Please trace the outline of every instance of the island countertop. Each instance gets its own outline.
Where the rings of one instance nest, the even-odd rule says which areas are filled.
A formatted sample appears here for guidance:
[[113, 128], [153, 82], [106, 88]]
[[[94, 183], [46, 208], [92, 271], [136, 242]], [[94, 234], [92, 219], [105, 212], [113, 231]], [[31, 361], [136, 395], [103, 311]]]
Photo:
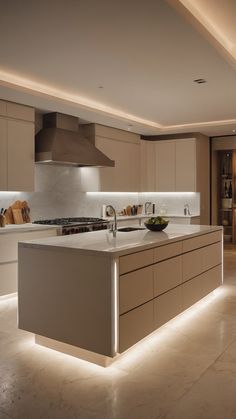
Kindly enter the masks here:
[[114, 257], [116, 257], [129, 254], [135, 251], [141, 251], [147, 249], [164, 245], [169, 243], [187, 239], [204, 234], [206, 234], [222, 230], [222, 227], [218, 226], [171, 224], [162, 232], [152, 232], [146, 229], [129, 232], [117, 232], [116, 237], [113, 237], [113, 234], [106, 230], [97, 231], [93, 232], [76, 234], [67, 236], [58, 236], [22, 242], [20, 246], [35, 248], [40, 248], [60, 250], [69, 251], [73, 250], [88, 255], [108, 255]]

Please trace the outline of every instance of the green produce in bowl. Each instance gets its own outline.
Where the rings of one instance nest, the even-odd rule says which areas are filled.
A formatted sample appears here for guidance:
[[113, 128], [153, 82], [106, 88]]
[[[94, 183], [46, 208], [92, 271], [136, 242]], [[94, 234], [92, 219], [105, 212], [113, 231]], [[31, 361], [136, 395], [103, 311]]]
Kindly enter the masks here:
[[156, 216], [158, 217], [152, 217], [147, 220], [146, 224], [155, 224], [159, 225], [168, 224], [169, 222], [169, 221], [160, 216]]

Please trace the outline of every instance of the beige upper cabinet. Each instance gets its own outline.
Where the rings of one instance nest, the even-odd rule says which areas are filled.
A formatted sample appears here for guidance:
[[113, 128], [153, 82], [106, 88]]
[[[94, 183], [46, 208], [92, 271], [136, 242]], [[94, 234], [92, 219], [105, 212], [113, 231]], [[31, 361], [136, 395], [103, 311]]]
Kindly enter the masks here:
[[156, 167], [155, 160], [156, 158], [155, 153], [155, 149], [156, 145], [154, 141], [145, 141], [141, 140], [140, 144], [141, 160], [141, 191], [150, 192], [152, 192], [156, 190], [155, 173]]
[[[94, 137], [96, 147], [111, 159], [115, 161], [115, 167], [101, 168], [84, 168], [81, 172], [81, 179], [82, 189], [86, 191], [124, 192], [138, 192], [140, 189], [140, 142], [139, 135], [113, 128], [95, 124], [89, 124], [87, 131], [88, 133], [87, 138]], [[84, 132], [86, 136], [86, 130]]]
[[196, 139], [188, 139], [186, 140], [177, 140], [175, 143], [175, 150], [176, 156], [175, 160], [176, 164], [176, 179], [175, 190], [178, 192], [196, 192]]
[[24, 106], [8, 102], [0, 101], [0, 184], [0, 191], [34, 191], [34, 109]]
[[155, 145], [156, 164], [155, 177], [156, 187], [156, 191], [161, 192], [172, 192], [176, 190], [175, 187], [176, 181], [175, 176], [176, 178], [176, 172], [175, 149], [175, 141], [158, 141]]

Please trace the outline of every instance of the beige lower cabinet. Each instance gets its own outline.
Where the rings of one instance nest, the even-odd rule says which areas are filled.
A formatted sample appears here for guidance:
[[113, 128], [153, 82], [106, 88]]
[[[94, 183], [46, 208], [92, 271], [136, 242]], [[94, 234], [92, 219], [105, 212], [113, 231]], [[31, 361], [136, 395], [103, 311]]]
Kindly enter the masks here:
[[203, 297], [202, 276], [203, 275], [200, 275], [188, 281], [181, 286], [182, 287], [183, 303], [183, 310], [187, 309], [189, 307], [194, 304], [198, 301]]
[[154, 265], [154, 295], [155, 297], [181, 284], [182, 282], [182, 256], [179, 256], [172, 258]]
[[119, 286], [120, 314], [122, 314], [152, 299], [153, 299], [153, 266], [148, 266], [148, 267], [132, 272], [125, 274], [120, 277]]
[[202, 275], [202, 288], [203, 296], [207, 295], [222, 284], [222, 265], [218, 265], [206, 272]]
[[[218, 232], [189, 239], [120, 257], [119, 300], [119, 351], [123, 352], [142, 338], [178, 315], [221, 285], [222, 277], [222, 243], [220, 234]], [[190, 248], [189, 252], [185, 242], [189, 242]]]
[[180, 286], [179, 286], [165, 293], [154, 299], [154, 328], [158, 328], [176, 316], [183, 311], [182, 304], [182, 290]]
[[55, 228], [36, 231], [29, 231], [13, 233], [4, 233], [0, 234], [0, 296], [1, 296], [17, 292], [17, 279], [18, 261], [18, 243], [21, 241], [47, 237], [57, 235], [57, 231]]
[[153, 301], [150, 301], [132, 310], [127, 313], [120, 316], [119, 325], [119, 353], [124, 351], [142, 339], [149, 334], [154, 330], [153, 307]]

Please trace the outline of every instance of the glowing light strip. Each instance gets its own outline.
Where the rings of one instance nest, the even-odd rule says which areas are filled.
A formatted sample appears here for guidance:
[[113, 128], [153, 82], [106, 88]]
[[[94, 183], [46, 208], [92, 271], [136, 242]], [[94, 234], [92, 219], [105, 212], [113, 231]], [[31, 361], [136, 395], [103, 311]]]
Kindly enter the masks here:
[[102, 196], [102, 195], [106, 196], [110, 196], [137, 195], [161, 195], [180, 196], [193, 196], [198, 194], [200, 193], [194, 192], [100, 192], [96, 191], [98, 192], [86, 192], [87, 195], [96, 196]]
[[113, 273], [112, 302], [112, 308], [113, 328], [113, 355], [117, 354], [118, 350], [118, 263], [115, 259], [114, 262], [113, 269]]
[[62, 100], [70, 104], [79, 106], [82, 108], [93, 111], [102, 113], [114, 118], [118, 118], [127, 121], [132, 122], [155, 129], [155, 132], [161, 133], [185, 129], [207, 127], [225, 125], [231, 124], [236, 125], [236, 119], [189, 123], [176, 125], [163, 125], [159, 123], [139, 117], [135, 115], [121, 111], [121, 110], [113, 108], [104, 104], [88, 99], [84, 97], [67, 92], [64, 90], [57, 89], [41, 83], [10, 73], [0, 70], [0, 84], [12, 88], [18, 88], [29, 94], [33, 94], [37, 93], [43, 95], [56, 99]]
[[56, 98], [64, 100], [68, 102], [76, 104], [88, 109], [102, 112], [114, 117], [118, 117], [126, 120], [136, 122], [140, 124], [150, 126], [157, 129], [161, 128], [160, 124], [152, 121], [141, 118], [129, 113], [124, 112], [101, 103], [88, 99], [84, 97], [67, 92], [64, 90], [60, 90], [38, 82], [28, 79], [22, 77], [15, 74], [10, 73], [0, 70], [0, 81], [3, 83], [12, 84], [16, 86], [42, 94]]
[[17, 293], [10, 293], [12, 294], [7, 294], [0, 296], [0, 302], [4, 302], [6, 301], [14, 298], [17, 297]]
[[206, 10], [204, 11], [195, 0], [194, 1], [188, 0], [180, 0], [184, 7], [190, 11], [190, 12], [211, 34], [235, 59], [236, 57], [235, 53], [234, 52], [234, 44], [230, 39], [226, 37], [224, 32], [223, 32], [219, 26], [217, 26], [213, 20], [207, 14]]

